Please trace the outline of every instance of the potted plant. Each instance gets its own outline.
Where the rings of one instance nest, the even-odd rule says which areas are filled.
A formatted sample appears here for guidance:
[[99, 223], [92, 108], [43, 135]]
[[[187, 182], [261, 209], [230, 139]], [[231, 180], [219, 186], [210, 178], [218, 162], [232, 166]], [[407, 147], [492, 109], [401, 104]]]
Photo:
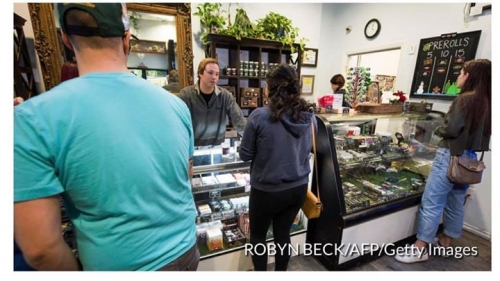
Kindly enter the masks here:
[[401, 92], [403, 91], [399, 91], [394, 93], [393, 94], [389, 99], [390, 103], [391, 104], [396, 105], [400, 105], [404, 103], [406, 100], [407, 99], [405, 93]]
[[[253, 38], [255, 35], [255, 25], [251, 23], [251, 22], [245, 10], [241, 8], [237, 8], [235, 17], [234, 24], [229, 24], [229, 27], [220, 33], [234, 36], [238, 41], [245, 37], [249, 38]], [[230, 23], [230, 18], [229, 21]]]
[[[286, 17], [277, 13], [271, 12], [263, 18], [258, 20], [256, 28], [256, 33], [260, 38], [265, 39], [273, 40], [281, 42], [285, 45], [289, 46], [292, 52], [292, 53], [296, 51], [294, 45], [293, 45], [298, 37], [298, 33], [299, 29], [293, 26], [292, 21]], [[306, 39], [302, 38], [299, 41], [299, 49], [303, 50]]]
[[208, 45], [208, 34], [212, 33], [216, 33], [223, 29], [226, 23], [226, 19], [223, 15], [225, 11], [221, 9], [221, 3], [205, 3], [197, 5], [197, 11], [193, 14], [200, 18], [200, 22], [202, 27], [201, 37], [201, 41], [203, 45]]
[[262, 19], [258, 20], [257, 24], [253, 24], [250, 20], [245, 10], [241, 8], [237, 8], [234, 24], [231, 24], [230, 15], [228, 11], [228, 27], [224, 28], [226, 24], [226, 20], [223, 15], [226, 11], [221, 9], [221, 3], [205, 3], [197, 5], [197, 11], [193, 14], [199, 17], [202, 28], [200, 39], [203, 46], [209, 45], [208, 34], [215, 33], [230, 35], [239, 40], [245, 37], [247, 38], [264, 39], [278, 41], [289, 47], [294, 54], [296, 41], [297, 39], [300, 50], [304, 50], [305, 42], [308, 40], [304, 38], [298, 38], [298, 33], [299, 29], [293, 26], [291, 20], [280, 14], [272, 12], [267, 15]]

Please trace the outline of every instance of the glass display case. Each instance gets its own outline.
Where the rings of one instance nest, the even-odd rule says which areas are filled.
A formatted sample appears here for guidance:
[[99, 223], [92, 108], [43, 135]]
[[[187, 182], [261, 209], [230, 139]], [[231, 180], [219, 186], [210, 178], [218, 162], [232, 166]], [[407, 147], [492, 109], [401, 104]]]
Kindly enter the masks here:
[[[433, 133], [434, 129], [444, 123], [444, 113], [432, 111], [423, 113], [391, 114], [347, 114], [317, 115], [318, 124], [317, 149], [320, 193], [324, 206], [324, 210], [320, 218], [309, 222], [307, 238], [308, 242], [323, 244], [327, 243], [356, 245], [371, 244], [379, 246], [399, 242], [416, 234], [415, 218], [428, 175], [434, 159], [439, 139]], [[364, 253], [349, 255], [318, 256], [319, 260], [329, 269], [338, 269], [356, 262]]]
[[[227, 142], [222, 145], [207, 149], [194, 150], [194, 172], [192, 182], [192, 190], [198, 213], [196, 220], [197, 228], [197, 243], [201, 258], [199, 270], [248, 270], [252, 268], [251, 257], [244, 253], [244, 245], [249, 242], [250, 222], [248, 212], [248, 206], [250, 191], [250, 162], [244, 162], [240, 160], [237, 152], [239, 143], [238, 139], [233, 138], [231, 142]], [[301, 235], [302, 244], [305, 240], [306, 219], [300, 211], [291, 229], [292, 238]], [[269, 241], [272, 241], [272, 228], [270, 228], [268, 234]], [[229, 264], [223, 259], [232, 260]], [[219, 259], [216, 263], [211, 259]]]

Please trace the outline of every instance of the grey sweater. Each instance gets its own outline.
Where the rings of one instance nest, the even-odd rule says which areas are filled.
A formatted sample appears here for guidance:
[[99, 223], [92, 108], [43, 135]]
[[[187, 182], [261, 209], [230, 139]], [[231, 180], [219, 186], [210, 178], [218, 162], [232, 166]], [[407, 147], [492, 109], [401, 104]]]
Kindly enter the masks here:
[[215, 93], [207, 105], [199, 89], [198, 83], [182, 89], [178, 95], [187, 105], [191, 113], [194, 134], [195, 146], [219, 145], [225, 140], [226, 122], [228, 116], [230, 123], [241, 136], [243, 134], [246, 122], [241, 110], [232, 95], [228, 90], [216, 86]]

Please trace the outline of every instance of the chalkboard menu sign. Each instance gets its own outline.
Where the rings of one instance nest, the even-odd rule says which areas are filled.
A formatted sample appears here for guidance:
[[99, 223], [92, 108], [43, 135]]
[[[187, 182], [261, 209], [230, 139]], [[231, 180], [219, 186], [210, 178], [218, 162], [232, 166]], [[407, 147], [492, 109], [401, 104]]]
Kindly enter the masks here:
[[444, 34], [438, 37], [421, 39], [418, 51], [418, 55], [416, 65], [410, 96], [416, 98], [453, 99], [460, 93], [460, 89], [457, 87], [456, 82], [465, 61], [474, 60], [481, 33], [481, 31], [472, 31], [474, 32]]

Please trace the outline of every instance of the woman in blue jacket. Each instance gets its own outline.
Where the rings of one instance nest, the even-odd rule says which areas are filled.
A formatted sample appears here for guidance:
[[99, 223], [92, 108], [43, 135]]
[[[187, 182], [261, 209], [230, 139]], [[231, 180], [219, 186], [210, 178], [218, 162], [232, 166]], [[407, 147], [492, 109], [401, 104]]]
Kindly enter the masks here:
[[290, 249], [290, 229], [295, 218], [305, 199], [308, 186], [308, 176], [311, 170], [309, 163], [309, 156], [312, 146], [311, 123], [317, 128], [315, 116], [308, 111], [308, 107], [306, 101], [300, 97], [300, 86], [296, 71], [284, 63], [269, 72], [266, 77], [267, 82], [265, 93], [270, 99], [269, 106], [256, 109], [249, 116], [241, 143], [239, 154], [242, 161], [252, 161], [250, 176], [251, 189], [249, 207], [250, 229], [250, 242], [257, 251], [252, 252], [252, 260], [256, 271], [265, 271], [267, 267], [267, 251], [259, 251], [266, 248], [266, 237], [271, 221], [273, 224], [273, 235], [276, 246], [275, 261], [275, 271], [286, 271], [292, 249]]

